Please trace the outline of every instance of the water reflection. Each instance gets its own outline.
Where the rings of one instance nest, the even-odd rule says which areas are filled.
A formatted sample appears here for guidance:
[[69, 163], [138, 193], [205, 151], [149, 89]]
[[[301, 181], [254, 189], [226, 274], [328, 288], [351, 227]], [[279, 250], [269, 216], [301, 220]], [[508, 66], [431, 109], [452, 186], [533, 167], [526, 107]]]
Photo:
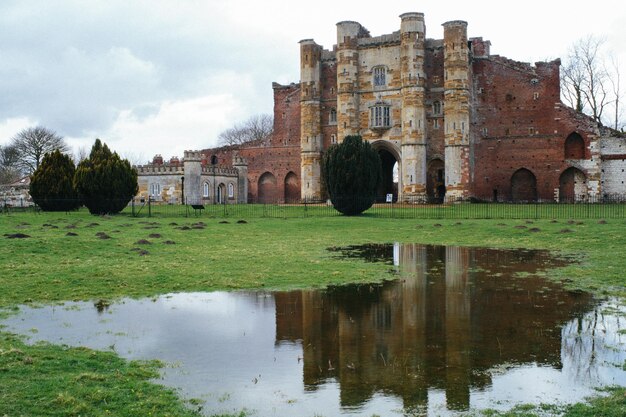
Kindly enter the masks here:
[[160, 359], [177, 365], [165, 370], [163, 383], [180, 389], [184, 396], [205, 399], [207, 414], [249, 408], [261, 416], [302, 415], [453, 415], [471, 408], [506, 408], [515, 404], [531, 402], [578, 401], [599, 385], [626, 384], [624, 337], [619, 313], [607, 311], [607, 304], [597, 306], [588, 294], [566, 292], [538, 277], [539, 273], [566, 263], [539, 251], [516, 251], [411, 245], [390, 245], [371, 248], [333, 248], [338, 256], [368, 255], [368, 260], [392, 263], [401, 270], [402, 279], [377, 285], [344, 286], [318, 291], [176, 294], [149, 300], [129, 300], [102, 308], [99, 314], [93, 304], [69, 303], [63, 308], [24, 309], [21, 314], [5, 322], [11, 330], [23, 333], [37, 327], [31, 339], [114, 350], [127, 358]]

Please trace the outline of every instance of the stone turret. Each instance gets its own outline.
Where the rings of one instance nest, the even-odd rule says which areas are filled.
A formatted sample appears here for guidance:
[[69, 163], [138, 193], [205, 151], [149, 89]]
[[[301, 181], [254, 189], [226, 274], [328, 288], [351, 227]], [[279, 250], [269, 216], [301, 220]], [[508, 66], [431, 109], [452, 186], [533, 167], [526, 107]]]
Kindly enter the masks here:
[[202, 204], [202, 199], [201, 178], [202, 168], [201, 164], [202, 156], [199, 151], [184, 151], [184, 170], [185, 204]]
[[242, 204], [247, 203], [248, 195], [248, 182], [247, 178], [248, 174], [248, 161], [244, 158], [234, 154], [232, 164], [234, 168], [238, 171], [237, 188], [237, 203]]
[[470, 148], [470, 83], [471, 79], [467, 33], [467, 21], [451, 21], [443, 24], [444, 30], [444, 85], [445, 105], [444, 109], [445, 149], [446, 200], [452, 200], [469, 197], [470, 176], [469, 156]]
[[400, 16], [401, 20], [401, 50], [400, 54], [401, 70], [402, 126], [402, 140], [401, 144], [402, 154], [401, 180], [402, 188], [400, 198], [406, 201], [426, 197], [426, 129], [425, 92], [424, 88], [425, 82], [424, 57], [425, 51], [425, 32], [424, 15], [420, 13], [405, 13]]
[[301, 121], [301, 195], [304, 200], [321, 200], [321, 157], [322, 143], [321, 120], [321, 87], [320, 83], [322, 46], [316, 44], [313, 40], [308, 39], [300, 41], [301, 59], [301, 87], [300, 91]]
[[364, 28], [358, 22], [350, 21], [337, 22], [337, 92], [337, 126], [338, 142], [342, 142], [345, 136], [359, 134], [359, 94], [355, 94], [358, 90], [359, 57], [358, 46], [358, 37], [365, 32]]

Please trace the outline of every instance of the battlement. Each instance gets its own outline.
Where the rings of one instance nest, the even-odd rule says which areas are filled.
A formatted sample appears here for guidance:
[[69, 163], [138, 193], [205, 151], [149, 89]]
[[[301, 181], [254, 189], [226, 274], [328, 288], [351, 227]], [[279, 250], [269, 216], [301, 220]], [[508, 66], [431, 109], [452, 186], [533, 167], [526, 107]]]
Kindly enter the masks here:
[[138, 174], [147, 175], [157, 175], [182, 174], [184, 171], [182, 165], [171, 165], [167, 164], [161, 165], [147, 164], [149, 165], [139, 165], [134, 167]]
[[203, 166], [201, 169], [201, 174], [205, 175], [218, 176], [230, 176], [237, 177], [239, 172], [236, 168], [223, 167], [217, 166]]
[[202, 153], [199, 151], [195, 151], [187, 150], [189, 151], [184, 151], [184, 161], [187, 162], [198, 162], [202, 160]]
[[375, 37], [361, 38], [358, 39], [358, 45], [362, 47], [378, 46], [396, 44], [400, 45], [401, 39], [401, 35], [399, 30], [390, 34], [383, 35]]

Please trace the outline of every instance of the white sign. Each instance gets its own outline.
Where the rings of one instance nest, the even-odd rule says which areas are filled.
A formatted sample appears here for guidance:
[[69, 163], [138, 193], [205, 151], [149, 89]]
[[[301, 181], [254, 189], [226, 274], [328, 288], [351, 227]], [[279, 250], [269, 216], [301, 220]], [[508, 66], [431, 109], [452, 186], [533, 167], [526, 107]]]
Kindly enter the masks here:
[[393, 194], [386, 194], [386, 202], [388, 203], [392, 203], [393, 201]]

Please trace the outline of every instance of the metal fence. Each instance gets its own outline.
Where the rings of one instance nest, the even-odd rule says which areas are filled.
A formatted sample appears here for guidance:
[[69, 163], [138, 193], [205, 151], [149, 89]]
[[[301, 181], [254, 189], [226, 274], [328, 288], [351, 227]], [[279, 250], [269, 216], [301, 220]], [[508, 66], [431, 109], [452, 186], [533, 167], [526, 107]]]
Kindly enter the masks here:
[[[550, 202], [513, 203], [473, 201], [467, 200], [449, 201], [438, 203], [421, 200], [410, 202], [377, 203], [363, 213], [363, 216], [375, 218], [436, 219], [591, 219], [626, 218], [626, 195], [613, 195], [596, 199], [584, 198], [573, 198], [568, 201]], [[121, 214], [136, 217], [188, 217], [221, 218], [297, 218], [342, 216], [329, 202], [274, 203], [183, 205], [177, 205], [155, 202], [150, 199], [132, 199]], [[26, 206], [20, 207], [4, 205], [0, 207], [0, 213], [40, 212], [38, 206]]]

